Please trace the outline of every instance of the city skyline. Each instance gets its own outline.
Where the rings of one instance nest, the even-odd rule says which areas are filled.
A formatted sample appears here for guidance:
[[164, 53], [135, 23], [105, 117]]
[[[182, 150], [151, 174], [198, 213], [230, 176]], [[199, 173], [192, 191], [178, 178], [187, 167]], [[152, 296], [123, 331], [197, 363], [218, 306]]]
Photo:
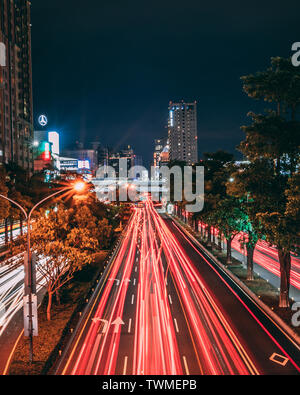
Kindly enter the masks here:
[[[207, 4], [194, 0], [184, 3], [174, 0], [143, 2], [135, 0], [86, 1], [72, 0], [57, 1], [1, 0], [0, 7], [0, 375], [33, 376], [79, 376], [94, 390], [201, 390], [203, 381], [199, 376], [300, 375], [300, 38], [297, 28], [299, 4], [292, 0], [279, 5], [271, 1]], [[78, 382], [72, 379], [68, 391], [72, 393]]]
[[[243, 135], [239, 127], [250, 122], [247, 116], [249, 106], [253, 110], [265, 108], [260, 104], [251, 102], [243, 92], [240, 77], [267, 67], [272, 56], [290, 56], [292, 44], [297, 37], [298, 27], [297, 11], [299, 3], [291, 0], [285, 8], [272, 0], [257, 4], [259, 17], [253, 2], [228, 2], [215, 8], [207, 4], [198, 7], [198, 1], [191, 1], [188, 6], [182, 7], [182, 2], [155, 1], [148, 5], [133, 0], [127, 9], [121, 2], [101, 3], [91, 0], [84, 5], [79, 1], [66, 1], [62, 3], [55, 0], [49, 6], [33, 0], [32, 11], [32, 28], [35, 107], [35, 118], [42, 113], [48, 113], [50, 126], [54, 130], [60, 129], [63, 135], [62, 146], [68, 145], [75, 134], [77, 140], [100, 139], [103, 144], [117, 148], [129, 142], [148, 164], [152, 161], [153, 141], [164, 134], [168, 118], [167, 106], [170, 100], [198, 101], [199, 106], [198, 121], [200, 158], [206, 152], [211, 152], [222, 148], [242, 157], [235, 149]], [[176, 29], [176, 25], [185, 32], [182, 36]], [[44, 24], [45, 16], [51, 20], [51, 24]], [[188, 67], [185, 59], [190, 59]]]

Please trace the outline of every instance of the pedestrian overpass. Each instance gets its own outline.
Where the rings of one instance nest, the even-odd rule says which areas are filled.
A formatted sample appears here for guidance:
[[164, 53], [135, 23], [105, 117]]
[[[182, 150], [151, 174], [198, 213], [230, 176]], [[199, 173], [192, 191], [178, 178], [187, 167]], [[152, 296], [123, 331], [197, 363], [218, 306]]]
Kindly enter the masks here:
[[[91, 180], [95, 187], [95, 191], [100, 199], [100, 200], [110, 200], [109, 197], [111, 195], [117, 190], [122, 190], [126, 189], [129, 191], [131, 190], [137, 192], [135, 193], [141, 195], [146, 194], [151, 194], [155, 196], [159, 196], [159, 201], [163, 195], [167, 195], [169, 191], [167, 180], [136, 179], [122, 178], [95, 178]], [[102, 199], [99, 197], [103, 197]]]

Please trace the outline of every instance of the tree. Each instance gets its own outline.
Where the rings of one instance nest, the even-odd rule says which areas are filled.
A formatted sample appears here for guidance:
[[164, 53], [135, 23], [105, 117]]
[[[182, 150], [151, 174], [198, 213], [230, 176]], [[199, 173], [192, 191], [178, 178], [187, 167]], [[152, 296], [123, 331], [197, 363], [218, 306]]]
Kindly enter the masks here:
[[263, 100], [272, 104], [275, 104], [276, 113], [277, 117], [282, 115], [289, 116], [293, 120], [295, 120], [300, 104], [300, 70], [292, 65], [290, 58], [273, 57], [271, 60], [271, 66], [266, 71], [242, 77], [244, 91], [250, 97], [257, 100]]
[[[15, 205], [11, 204], [8, 217], [9, 217], [10, 223], [10, 242], [13, 242], [13, 227], [14, 221], [20, 220], [20, 234], [23, 235], [23, 227], [24, 215], [22, 211], [17, 207]], [[19, 191], [15, 190], [14, 190], [9, 193], [9, 198], [10, 198], [21, 205], [27, 212], [32, 205], [31, 201], [29, 197], [25, 195], [22, 195]]]
[[[293, 219], [299, 223], [300, 223], [300, 175], [299, 168], [296, 173], [289, 179], [287, 191], [286, 189], [285, 193], [287, 198], [286, 215], [295, 218]], [[300, 237], [300, 227], [298, 227], [298, 237]]]
[[227, 241], [227, 258], [226, 263], [231, 265], [232, 261], [232, 242], [235, 237], [241, 230], [242, 224], [243, 213], [241, 209], [239, 200], [233, 197], [228, 197], [221, 200], [217, 203], [216, 209], [213, 214], [214, 219], [212, 220], [215, 222]]
[[[31, 205], [31, 200], [27, 194], [28, 178], [28, 173], [22, 168], [18, 165], [12, 162], [6, 165], [6, 185], [8, 189], [8, 197], [20, 204], [23, 208], [28, 209]], [[20, 220], [20, 228], [21, 236], [23, 233], [23, 224], [24, 216], [22, 212], [15, 205], [11, 204], [8, 215], [5, 220], [6, 228], [8, 228], [8, 222], [10, 226], [10, 242], [13, 243], [13, 227], [14, 221]], [[6, 237], [7, 241], [8, 243], [8, 237]]]
[[246, 188], [256, 203], [259, 209], [256, 215], [262, 226], [266, 239], [277, 247], [280, 265], [281, 279], [279, 307], [289, 307], [289, 294], [291, 261], [290, 252], [298, 242], [295, 237], [295, 231], [297, 224], [294, 218], [288, 214], [289, 203], [286, 192], [289, 186], [289, 179], [294, 177], [299, 162], [300, 132], [300, 123], [297, 119], [300, 102], [300, 70], [292, 66], [290, 59], [271, 58], [271, 66], [266, 71], [243, 77], [244, 90], [250, 97], [268, 102], [272, 105], [263, 115], [251, 113], [252, 125], [242, 127], [246, 135], [245, 140], [240, 144], [239, 149], [251, 163], [251, 170], [255, 177], [248, 173], [249, 177]]
[[[86, 265], [92, 263], [93, 255], [99, 248], [99, 243], [97, 239], [94, 235], [96, 230], [96, 220], [91, 215], [86, 208], [80, 207], [68, 209], [61, 205], [56, 211], [52, 210], [47, 216], [43, 215], [32, 224], [32, 248], [36, 253], [39, 258], [37, 266], [37, 271], [46, 283], [48, 295], [47, 319], [51, 321], [51, 313], [52, 299], [54, 294], [59, 292], [62, 286], [68, 283], [73, 277], [75, 272], [79, 271]], [[86, 218], [85, 224], [83, 224], [82, 218]]]
[[253, 258], [256, 245], [259, 239], [263, 237], [261, 224], [256, 215], [260, 208], [256, 201], [247, 190], [252, 189], [248, 186], [252, 183], [259, 187], [259, 184], [264, 185], [265, 179], [263, 178], [259, 179], [259, 174], [255, 173], [257, 169], [248, 163], [238, 167], [231, 177], [229, 182], [227, 184], [227, 193], [232, 196], [234, 196], [240, 200], [240, 208], [242, 213], [241, 220], [241, 227], [242, 237], [240, 238], [241, 246], [246, 247], [247, 253], [247, 280], [251, 281], [254, 279]]
[[[204, 153], [204, 160], [199, 162], [205, 169], [205, 205], [203, 211], [194, 215], [194, 219], [203, 221], [206, 225], [208, 236], [207, 242], [210, 246], [211, 241], [212, 227], [218, 227], [219, 223], [216, 220], [215, 211], [216, 211], [218, 202], [227, 197], [226, 190], [226, 184], [230, 175], [234, 157], [232, 154], [231, 154], [221, 150], [213, 153]], [[221, 232], [219, 227], [219, 247], [221, 243]]]

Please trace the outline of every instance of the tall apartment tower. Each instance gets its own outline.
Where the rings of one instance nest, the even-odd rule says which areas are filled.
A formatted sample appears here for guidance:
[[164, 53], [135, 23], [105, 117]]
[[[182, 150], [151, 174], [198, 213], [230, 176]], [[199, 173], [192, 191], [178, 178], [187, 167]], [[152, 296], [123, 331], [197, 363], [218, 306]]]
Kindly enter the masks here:
[[169, 107], [169, 114], [168, 129], [170, 149], [170, 160], [185, 161], [188, 165], [198, 162], [198, 146], [197, 123], [197, 102], [190, 103], [186, 103], [183, 101], [178, 103], [170, 102]]
[[33, 173], [33, 156], [32, 152], [33, 140], [33, 119], [32, 96], [31, 28], [30, 19], [30, 2], [27, 0], [0, 0], [0, 42], [5, 52], [5, 64], [0, 65], [0, 163], [14, 162], [29, 172]]

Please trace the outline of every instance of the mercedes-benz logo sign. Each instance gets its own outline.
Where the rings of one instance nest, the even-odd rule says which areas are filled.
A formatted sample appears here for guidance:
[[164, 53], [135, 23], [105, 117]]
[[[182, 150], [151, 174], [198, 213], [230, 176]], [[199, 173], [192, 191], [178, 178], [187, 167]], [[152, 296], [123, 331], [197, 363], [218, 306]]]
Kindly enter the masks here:
[[44, 115], [40, 115], [38, 119], [39, 124], [43, 127], [47, 125], [48, 121], [47, 117]]

